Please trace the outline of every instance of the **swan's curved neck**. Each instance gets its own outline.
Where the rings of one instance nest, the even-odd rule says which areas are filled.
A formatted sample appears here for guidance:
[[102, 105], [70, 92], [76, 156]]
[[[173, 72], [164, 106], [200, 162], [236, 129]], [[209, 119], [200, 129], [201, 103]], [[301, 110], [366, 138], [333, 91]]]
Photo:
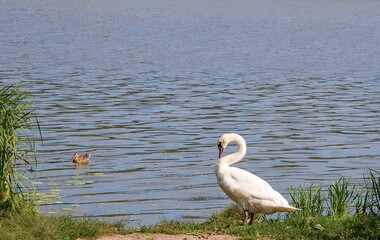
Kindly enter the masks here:
[[238, 151], [236, 152], [220, 158], [218, 161], [218, 165], [223, 164], [231, 165], [235, 163], [240, 161], [245, 155], [246, 153], [246, 144], [244, 139], [240, 136], [237, 135], [232, 138], [231, 138], [230, 142], [236, 142], [238, 146]]

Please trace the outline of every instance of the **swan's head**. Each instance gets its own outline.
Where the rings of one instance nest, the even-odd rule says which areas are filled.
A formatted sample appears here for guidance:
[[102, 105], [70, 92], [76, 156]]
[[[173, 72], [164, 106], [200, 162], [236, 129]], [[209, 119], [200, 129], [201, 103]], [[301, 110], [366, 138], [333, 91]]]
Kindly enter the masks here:
[[225, 133], [227, 134], [223, 134], [218, 140], [218, 146], [217, 144], [219, 151], [219, 158], [221, 158], [223, 152], [229, 143], [233, 141], [238, 143], [243, 142], [245, 146], [245, 142], [243, 138], [239, 135], [234, 133]]

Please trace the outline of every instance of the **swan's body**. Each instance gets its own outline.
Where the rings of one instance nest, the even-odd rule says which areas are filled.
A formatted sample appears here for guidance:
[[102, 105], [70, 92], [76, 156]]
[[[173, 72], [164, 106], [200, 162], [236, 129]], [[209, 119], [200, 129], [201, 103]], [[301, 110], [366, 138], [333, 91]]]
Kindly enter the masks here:
[[[250, 215], [250, 219], [249, 223], [252, 224], [254, 215], [256, 213], [271, 214], [277, 212], [287, 212], [300, 210], [289, 205], [286, 199], [281, 194], [274, 190], [272, 188], [266, 181], [253, 174], [241, 169], [229, 166], [239, 161], [245, 156], [246, 150], [246, 144], [244, 139], [240, 135], [231, 133], [221, 136], [218, 141], [219, 157], [215, 170], [216, 177], [219, 185], [229, 198], [241, 206], [244, 210], [245, 215], [244, 224], [248, 224], [248, 215]], [[236, 142], [238, 145], [238, 151], [223, 157], [221, 157], [224, 150], [230, 142]]]
[[81, 155], [78, 153], [74, 153], [72, 160], [73, 160], [73, 163], [78, 164], [82, 164], [84, 165], [89, 164], [90, 158], [90, 154], [86, 153], [86, 154]]

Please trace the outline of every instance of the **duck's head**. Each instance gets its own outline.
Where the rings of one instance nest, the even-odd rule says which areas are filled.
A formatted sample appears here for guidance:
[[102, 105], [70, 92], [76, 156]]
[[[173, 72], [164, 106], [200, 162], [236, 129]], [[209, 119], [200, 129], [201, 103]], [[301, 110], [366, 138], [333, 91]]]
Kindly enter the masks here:
[[72, 159], [74, 163], [76, 163], [80, 162], [80, 154], [76, 153], [75, 152]]
[[89, 162], [90, 154], [86, 153], [86, 154], [81, 155], [77, 153], [74, 153], [73, 158], [74, 159], [72, 159], [74, 163], [87, 163]]

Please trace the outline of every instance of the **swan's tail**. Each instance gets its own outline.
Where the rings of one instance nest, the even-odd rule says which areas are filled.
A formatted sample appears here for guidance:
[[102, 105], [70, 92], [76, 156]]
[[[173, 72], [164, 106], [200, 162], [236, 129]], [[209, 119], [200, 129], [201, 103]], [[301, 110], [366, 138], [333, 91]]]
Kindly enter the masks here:
[[301, 210], [301, 209], [290, 206], [279, 206], [277, 209], [278, 212], [292, 212]]

